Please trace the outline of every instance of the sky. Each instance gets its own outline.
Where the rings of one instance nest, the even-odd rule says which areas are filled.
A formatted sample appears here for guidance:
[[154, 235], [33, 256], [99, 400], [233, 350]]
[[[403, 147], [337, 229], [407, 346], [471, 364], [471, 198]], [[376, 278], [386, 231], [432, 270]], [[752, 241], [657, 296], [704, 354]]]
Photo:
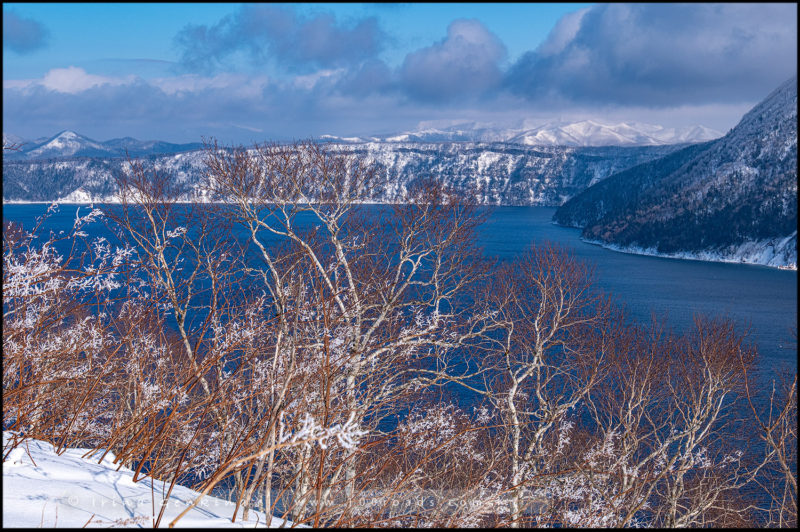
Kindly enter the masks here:
[[745, 112], [797, 71], [797, 4], [787, 4], [352, 4], [47, 4], [3, 3], [3, 132], [28, 139], [48, 137], [68, 128], [98, 141], [127, 136], [190, 143], [212, 138], [231, 144], [313, 138], [323, 135], [362, 136], [390, 134], [425, 127], [441, 127], [466, 121], [505, 127], [590, 119], [609, 123], [640, 122], [672, 127], [702, 125], [724, 132], [734, 126]]

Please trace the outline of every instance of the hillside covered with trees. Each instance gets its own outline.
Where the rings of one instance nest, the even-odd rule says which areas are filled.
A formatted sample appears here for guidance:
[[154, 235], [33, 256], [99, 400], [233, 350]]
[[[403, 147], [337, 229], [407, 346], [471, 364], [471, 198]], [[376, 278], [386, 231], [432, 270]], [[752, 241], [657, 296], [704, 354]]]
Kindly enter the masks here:
[[633, 167], [592, 186], [569, 200], [559, 208], [554, 217], [558, 223], [583, 228], [583, 237], [635, 251], [649, 249], [662, 254], [712, 254], [722, 258], [767, 264], [797, 266], [797, 81], [796, 76], [783, 84], [745, 115], [737, 126], [719, 140], [690, 146], [659, 159]]

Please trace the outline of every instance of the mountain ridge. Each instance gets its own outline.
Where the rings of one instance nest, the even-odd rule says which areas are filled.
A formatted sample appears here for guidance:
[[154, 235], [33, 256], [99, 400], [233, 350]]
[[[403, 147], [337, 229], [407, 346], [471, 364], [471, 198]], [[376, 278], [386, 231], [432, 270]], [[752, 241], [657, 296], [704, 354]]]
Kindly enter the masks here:
[[370, 137], [339, 137], [332, 135], [322, 135], [322, 140], [332, 142], [389, 142], [501, 142], [537, 146], [599, 147], [610, 146], [651, 146], [703, 142], [721, 137], [722, 133], [704, 126], [697, 125], [680, 128], [666, 128], [662, 126], [635, 122], [630, 123], [624, 122], [612, 124], [590, 119], [573, 122], [549, 122], [533, 127], [527, 127], [524, 121], [514, 127], [501, 127], [475, 122], [461, 122], [443, 128], [429, 127], [421, 127], [410, 131]]
[[18, 145], [18, 150], [4, 151], [4, 160], [25, 160], [60, 159], [78, 157], [137, 157], [156, 154], [178, 153], [202, 148], [202, 143], [177, 144], [155, 140], [141, 141], [132, 137], [116, 138], [105, 141], [97, 141], [71, 130], [62, 130], [54, 136], [32, 140], [27, 140], [16, 135], [3, 133], [4, 146], [12, 143]]
[[[395, 202], [416, 179], [431, 177], [449, 187], [473, 194], [474, 201], [481, 204], [536, 205], [556, 206], [593, 183], [639, 163], [658, 158], [679, 148], [675, 146], [621, 147], [536, 147], [504, 143], [348, 143], [327, 145], [333, 152], [354, 153], [377, 165], [388, 186], [367, 201]], [[4, 160], [3, 201], [68, 201], [72, 198], [88, 198], [92, 201], [114, 201], [116, 185], [113, 176], [126, 168], [125, 160], [120, 158], [75, 157], [71, 158], [40, 160]], [[190, 151], [176, 154], [147, 156], [146, 160], [158, 168], [173, 172], [190, 190], [187, 200], [205, 198], [199, 178], [202, 173], [204, 151]]]

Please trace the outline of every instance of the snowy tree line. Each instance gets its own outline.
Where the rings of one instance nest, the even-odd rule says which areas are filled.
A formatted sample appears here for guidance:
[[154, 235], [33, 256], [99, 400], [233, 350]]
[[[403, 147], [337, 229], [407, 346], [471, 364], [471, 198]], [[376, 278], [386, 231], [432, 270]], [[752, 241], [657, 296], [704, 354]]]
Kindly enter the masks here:
[[[330, 152], [324, 145], [301, 143], [291, 146], [263, 145], [252, 151], [207, 145], [204, 182], [213, 203], [183, 204], [180, 181], [142, 161], [130, 161], [130, 172], [117, 176], [122, 205], [77, 214], [72, 229], [59, 234], [5, 224], [3, 234], [3, 426], [18, 435], [3, 457], [28, 437], [50, 441], [60, 450], [77, 446], [107, 449], [140, 477], [191, 485], [203, 493], [225, 491], [237, 506], [232, 519], [245, 518], [253, 507], [312, 526], [796, 526], [796, 371], [765, 394], [755, 391], [755, 351], [729, 321], [698, 316], [693, 330], [677, 335], [656, 319], [648, 326], [632, 324], [610, 297], [593, 288], [590, 270], [563, 250], [547, 245], [533, 247], [512, 262], [500, 263], [483, 256], [474, 235], [485, 214], [462, 195], [421, 179], [399, 204], [371, 210], [360, 203], [383, 184], [380, 172], [357, 156]], [[88, 235], [87, 226], [104, 223], [114, 239]], [[157, 506], [153, 522], [164, 524]]]

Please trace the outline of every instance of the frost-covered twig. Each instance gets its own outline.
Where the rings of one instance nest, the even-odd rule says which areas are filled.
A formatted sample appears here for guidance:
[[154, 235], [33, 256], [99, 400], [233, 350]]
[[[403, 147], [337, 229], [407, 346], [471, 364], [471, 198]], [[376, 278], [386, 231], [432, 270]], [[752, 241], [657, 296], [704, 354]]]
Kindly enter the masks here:
[[174, 519], [168, 524], [171, 529], [176, 523], [192, 509], [197, 506], [200, 502], [218, 483], [226, 475], [231, 471], [245, 464], [258, 459], [271, 452], [285, 448], [299, 446], [309, 446], [316, 443], [325, 449], [329, 444], [329, 440], [334, 439], [344, 448], [349, 449], [355, 448], [359, 438], [366, 433], [359, 429], [352, 415], [344, 424], [338, 424], [328, 427], [323, 427], [317, 424], [313, 417], [307, 415], [303, 419], [301, 429], [283, 437], [281, 442], [263, 449], [256, 453], [230, 461], [224, 468], [219, 469], [215, 475], [196, 499]]

